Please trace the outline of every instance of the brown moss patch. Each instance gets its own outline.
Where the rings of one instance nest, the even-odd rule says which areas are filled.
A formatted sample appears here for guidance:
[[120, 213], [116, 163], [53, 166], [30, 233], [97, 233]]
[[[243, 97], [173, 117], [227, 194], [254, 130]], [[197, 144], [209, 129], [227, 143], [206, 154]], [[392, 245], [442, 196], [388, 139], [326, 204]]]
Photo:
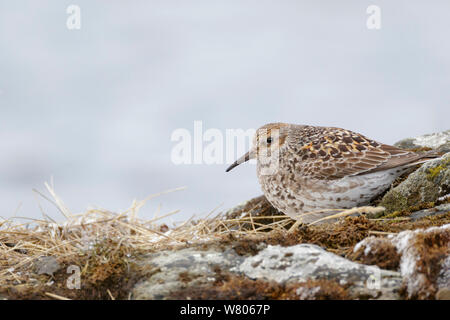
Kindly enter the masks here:
[[410, 206], [406, 209], [395, 211], [389, 214], [383, 215], [385, 216], [382, 217], [387, 218], [406, 217], [411, 215], [411, 213], [422, 210], [432, 208], [435, 206], [435, 202], [423, 202], [416, 205]]
[[[131, 248], [127, 248], [111, 240], [107, 240], [96, 245], [94, 249], [87, 254], [75, 258], [73, 257], [61, 263], [61, 267], [53, 276], [43, 275], [30, 275], [37, 280], [32, 284], [12, 285], [6, 286], [0, 290], [0, 293], [10, 299], [32, 300], [37, 299], [55, 299], [46, 294], [48, 293], [53, 294], [70, 299], [88, 300], [99, 299], [103, 300], [120, 299], [128, 299], [129, 293], [135, 284], [143, 277], [148, 275], [148, 271], [141, 269], [128, 258]], [[67, 271], [69, 266], [77, 266], [81, 272], [80, 276], [81, 284], [80, 289], [69, 289], [67, 285], [69, 278], [74, 274]]]
[[[346, 258], [363, 264], [376, 265], [384, 269], [397, 270], [400, 262], [400, 256], [393, 245], [381, 234], [376, 236], [380, 239], [378, 244], [365, 256], [363, 247], [356, 252], [353, 252], [353, 247], [351, 250], [347, 250]], [[450, 212], [443, 214], [425, 217], [415, 221], [402, 219], [391, 219], [374, 221], [375, 226], [373, 230], [389, 233], [398, 233], [402, 231], [408, 230], [425, 229], [431, 227], [441, 226], [450, 223]]]
[[259, 241], [255, 241], [251, 239], [245, 239], [239, 240], [235, 239], [230, 233], [229, 239], [231, 242], [231, 246], [235, 251], [238, 255], [244, 256], [251, 255], [256, 255], [261, 249], [261, 244]]
[[[444, 263], [450, 254], [450, 230], [443, 228], [438, 228], [431, 230], [420, 230], [416, 232], [404, 234], [390, 238], [380, 238], [372, 237], [365, 240], [357, 251], [349, 255], [350, 259], [366, 264], [374, 264], [384, 269], [398, 270], [402, 262], [403, 283], [399, 294], [404, 298], [409, 299], [433, 299], [436, 295], [439, 288], [438, 285], [442, 286], [441, 281], [442, 273], [445, 267]], [[396, 245], [398, 241], [402, 241], [401, 251], [397, 251]], [[404, 270], [405, 266], [409, 270]]]
[[381, 238], [374, 238], [370, 244], [371, 250], [366, 253], [365, 252], [366, 247], [362, 247], [355, 252], [350, 253], [347, 257], [352, 260], [363, 264], [370, 265], [376, 265], [383, 269], [393, 270], [397, 270], [399, 266], [400, 260], [400, 256], [397, 251], [394, 245], [389, 240], [379, 237]]
[[337, 254], [344, 255], [357, 243], [369, 235], [369, 231], [380, 229], [376, 223], [363, 216], [357, 217], [350, 217], [331, 224], [321, 224], [310, 226], [303, 226], [291, 233], [287, 232], [288, 228], [279, 231], [275, 231], [265, 234], [253, 234], [249, 232], [248, 236], [240, 237], [230, 234], [222, 238], [220, 243], [223, 248], [229, 248], [230, 246], [240, 255], [255, 255], [267, 245], [273, 245], [290, 246], [302, 243], [306, 243], [315, 244]]
[[348, 298], [348, 294], [346, 289], [338, 285], [336, 282], [327, 280], [308, 281], [303, 283], [283, 285], [273, 281], [253, 280], [246, 277], [224, 272], [218, 268], [216, 268], [215, 282], [208, 286], [188, 287], [177, 291], [170, 294], [169, 299], [209, 300], [297, 300], [301, 298], [322, 300], [329, 299], [340, 300]]
[[308, 280], [307, 282], [301, 283], [296, 287], [295, 291], [301, 299], [310, 300], [345, 300], [350, 298], [347, 289], [337, 283], [338, 282], [322, 279], [318, 280]]
[[370, 220], [363, 216], [357, 217], [349, 217], [332, 225], [325, 224], [312, 227], [314, 226], [300, 228], [296, 233], [299, 241], [316, 244], [338, 254], [343, 254], [346, 252], [357, 243], [369, 235], [369, 231], [377, 229], [375, 224]]
[[433, 232], [420, 233], [416, 235], [413, 245], [417, 251], [418, 257], [416, 264], [416, 277], [420, 274], [424, 275], [422, 284], [419, 290], [415, 291], [413, 295], [408, 298], [415, 299], [429, 299], [430, 297], [434, 297], [438, 289], [436, 286], [436, 281], [442, 269], [442, 263], [444, 259], [450, 255], [450, 230], [438, 230]]
[[179, 280], [184, 283], [188, 283], [197, 278], [201, 276], [197, 274], [193, 274], [188, 272], [181, 272], [179, 275]]
[[441, 226], [450, 223], [450, 211], [445, 213], [429, 216], [424, 217], [416, 220], [402, 219], [388, 219], [381, 221], [377, 221], [377, 226], [378, 224], [380, 230], [385, 232], [396, 233], [406, 230], [414, 230], [424, 228], [422, 229], [428, 228], [434, 226]]
[[[381, 237], [385, 234], [396, 233], [406, 230], [414, 230], [420, 228], [427, 228], [433, 226], [439, 226], [450, 223], [450, 212], [442, 214], [424, 217], [416, 220], [408, 219], [408, 217], [401, 217], [381, 219], [369, 219], [364, 216], [354, 217], [348, 217], [335, 223], [314, 225], [310, 226], [300, 226], [298, 230], [288, 234], [287, 229], [283, 231], [275, 231], [268, 233], [253, 234], [250, 232], [244, 236], [240, 235], [228, 234], [218, 241], [203, 244], [205, 249], [212, 245], [218, 245], [224, 250], [231, 247], [240, 255], [247, 256], [255, 255], [267, 245], [273, 245], [290, 246], [302, 243], [308, 243], [317, 245], [329, 251], [356, 261], [360, 261], [361, 257], [353, 255], [353, 247], [359, 242], [371, 235], [376, 235]], [[384, 251], [380, 252], [380, 256], [367, 257], [368, 260], [372, 259], [370, 264], [374, 264], [394, 269], [397, 262], [392, 250], [386, 247]]]

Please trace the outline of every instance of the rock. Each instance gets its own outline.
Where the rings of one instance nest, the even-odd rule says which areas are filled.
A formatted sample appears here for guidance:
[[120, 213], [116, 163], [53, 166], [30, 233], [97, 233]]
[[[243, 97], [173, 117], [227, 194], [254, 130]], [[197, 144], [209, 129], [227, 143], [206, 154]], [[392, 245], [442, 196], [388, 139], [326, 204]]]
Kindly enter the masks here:
[[409, 218], [414, 221], [425, 217], [430, 216], [438, 215], [450, 212], [450, 203], [446, 203], [446, 204], [439, 205], [429, 209], [426, 209], [413, 212], [409, 215]]
[[137, 300], [152, 299], [169, 299], [171, 294], [187, 288], [207, 286], [214, 282], [216, 273], [215, 268], [221, 268], [228, 269], [240, 264], [243, 258], [237, 255], [235, 251], [231, 249], [223, 251], [216, 248], [209, 248], [207, 251], [195, 248], [180, 249], [182, 250], [160, 252], [146, 256], [140, 263], [151, 266], [156, 271], [150, 278], [140, 282], [135, 286], [132, 292], [132, 298]]
[[374, 237], [369, 237], [357, 244], [354, 248], [354, 253], [359, 253], [365, 256], [378, 256], [378, 260], [373, 259], [376, 264], [384, 264], [386, 259], [393, 259], [384, 254], [385, 250], [379, 248], [389, 245], [394, 246], [400, 258], [398, 267], [403, 278], [403, 282], [404, 294], [406, 298], [418, 299], [429, 299], [434, 298], [438, 291], [450, 287], [450, 223], [439, 227], [433, 227], [426, 229], [419, 229], [412, 231], [404, 231], [386, 238], [382, 239]]
[[400, 263], [400, 256], [395, 246], [389, 239], [381, 237], [369, 237], [370, 242], [366, 244], [364, 240], [358, 243], [354, 248], [354, 252], [348, 256], [353, 260], [364, 264], [371, 265], [376, 265], [382, 268], [393, 270], [398, 270]]
[[[446, 241], [447, 250], [445, 250], [445, 248], [441, 250], [444, 255], [446, 255], [446, 258], [441, 261], [440, 266], [440, 271], [436, 279], [436, 285], [438, 292], [441, 290], [450, 289], [450, 239], [449, 241], [450, 236], [450, 232], [447, 232], [447, 243]], [[434, 267], [432, 264], [430, 267]]]
[[394, 146], [404, 149], [411, 149], [430, 148], [438, 151], [444, 153], [450, 152], [450, 130], [438, 133], [428, 134], [414, 138], [404, 139], [394, 144]]
[[305, 282], [311, 280], [325, 279], [330, 280], [336, 280], [340, 285], [348, 287], [350, 292], [355, 296], [368, 296], [373, 298], [392, 299], [397, 299], [397, 291], [401, 283], [401, 278], [399, 273], [381, 269], [377, 267], [358, 264], [329, 252], [315, 245], [307, 244], [299, 244], [291, 247], [269, 246], [254, 256], [245, 259], [243, 263], [239, 266], [238, 270], [247, 276], [254, 279], [263, 279], [280, 283]]
[[438, 159], [432, 160], [425, 163], [417, 170], [408, 176], [408, 178], [397, 186], [387, 192], [382, 199], [379, 205], [385, 207], [388, 212], [405, 210], [412, 206], [416, 206], [425, 202], [434, 202], [440, 198], [449, 194], [450, 190], [450, 152]]
[[[137, 283], [133, 289], [131, 297], [135, 299], [171, 299], [179, 297], [190, 299], [198, 299], [198, 293], [210, 292], [212, 296], [206, 298], [217, 298], [219, 290], [225, 291], [222, 297], [227, 297], [231, 293], [235, 294], [241, 291], [250, 291], [249, 298], [262, 293], [265, 298], [272, 296], [268, 291], [277, 292], [279, 298], [283, 298], [283, 290], [285, 297], [298, 299], [302, 298], [307, 299], [329, 297], [338, 299], [347, 295], [354, 298], [366, 298], [397, 299], [402, 280], [398, 272], [383, 270], [375, 266], [361, 265], [329, 252], [315, 245], [301, 244], [289, 247], [269, 246], [254, 256], [246, 257], [240, 256], [232, 249], [222, 250], [213, 246], [206, 249], [190, 248], [151, 254], [144, 257], [139, 263], [153, 270], [148, 278]], [[243, 297], [239, 293], [235, 297]], [[219, 282], [229, 281], [225, 284]], [[223, 288], [217, 289], [221, 284]], [[228, 279], [222, 275], [228, 275]]]
[[307, 282], [299, 284], [301, 285], [295, 291], [297, 297], [301, 300], [346, 300], [351, 299], [347, 291], [347, 290], [334, 281], [324, 280], [318, 280], [316, 281], [310, 280]]
[[436, 297], [437, 300], [450, 300], [450, 288], [444, 288], [442, 289], [441, 289], [437, 292]]
[[56, 259], [52, 256], [42, 256], [37, 259], [34, 263], [34, 267], [35, 271], [38, 275], [45, 274], [52, 276], [53, 276], [54, 273], [60, 269], [60, 265]]

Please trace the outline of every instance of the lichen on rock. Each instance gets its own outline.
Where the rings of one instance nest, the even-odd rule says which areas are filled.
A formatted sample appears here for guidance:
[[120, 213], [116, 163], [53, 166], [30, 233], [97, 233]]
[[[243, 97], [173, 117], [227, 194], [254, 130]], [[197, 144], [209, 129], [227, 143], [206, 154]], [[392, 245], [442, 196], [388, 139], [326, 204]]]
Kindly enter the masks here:
[[408, 176], [408, 178], [398, 185], [387, 192], [382, 199], [379, 205], [385, 207], [387, 214], [396, 211], [407, 210], [409, 207], [416, 206], [422, 203], [430, 202], [434, 202], [440, 198], [446, 196], [450, 191], [450, 152], [439, 158], [428, 162], [424, 164], [417, 170]]
[[447, 131], [429, 134], [424, 135], [417, 137], [404, 139], [394, 144], [394, 146], [404, 149], [415, 150], [425, 148], [433, 149], [439, 152], [445, 153], [450, 152], [450, 130]]
[[143, 300], [144, 299], [169, 299], [171, 294], [185, 290], [187, 299], [189, 296], [189, 291], [195, 288], [206, 288], [212, 285], [216, 280], [217, 268], [231, 269], [243, 259], [232, 249], [223, 251], [213, 246], [205, 250], [198, 248], [186, 248], [174, 251], [166, 251], [149, 254], [148, 256], [140, 258], [139, 264], [155, 270], [148, 279], [144, 279], [136, 285], [132, 292], [133, 299]]
[[341, 286], [348, 287], [348, 290], [354, 298], [363, 296], [374, 298], [390, 299], [397, 298], [396, 292], [401, 282], [401, 276], [396, 272], [381, 269], [377, 267], [359, 264], [346, 259], [329, 252], [315, 245], [307, 244], [299, 244], [291, 247], [269, 246], [255, 256], [246, 258], [239, 267], [240, 272], [253, 279], [263, 279], [269, 281], [275, 281], [279, 283], [300, 283], [312, 280], [318, 280], [322, 279], [331, 280], [336, 280]]
[[[437, 227], [433, 227], [426, 229], [419, 229], [412, 231], [405, 231], [383, 238], [369, 237], [357, 244], [354, 248], [354, 254], [359, 255], [362, 260], [366, 263], [370, 262], [374, 264], [381, 265], [388, 263], [392, 259], [399, 260], [398, 268], [403, 278], [403, 293], [406, 298], [413, 299], [427, 299], [434, 298], [439, 291], [443, 289], [450, 288], [450, 224]], [[392, 255], [386, 256], [383, 248], [390, 247], [394, 247], [398, 256]], [[366, 257], [368, 257], [372, 260], [368, 262]]]

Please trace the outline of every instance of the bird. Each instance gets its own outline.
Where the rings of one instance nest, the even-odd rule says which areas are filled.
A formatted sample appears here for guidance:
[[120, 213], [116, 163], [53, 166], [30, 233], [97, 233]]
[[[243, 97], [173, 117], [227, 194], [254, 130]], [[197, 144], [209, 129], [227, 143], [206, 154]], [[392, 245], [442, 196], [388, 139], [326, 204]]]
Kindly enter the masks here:
[[421, 154], [378, 142], [363, 135], [343, 128], [282, 123], [268, 123], [256, 130], [251, 149], [227, 168], [226, 172], [251, 159], [256, 159], [256, 172], [263, 193], [273, 207], [301, 223], [310, 223], [331, 215], [338, 209], [350, 209], [368, 205], [371, 201], [389, 188], [395, 179], [420, 164], [439, 157], [439, 153], [431, 152]]

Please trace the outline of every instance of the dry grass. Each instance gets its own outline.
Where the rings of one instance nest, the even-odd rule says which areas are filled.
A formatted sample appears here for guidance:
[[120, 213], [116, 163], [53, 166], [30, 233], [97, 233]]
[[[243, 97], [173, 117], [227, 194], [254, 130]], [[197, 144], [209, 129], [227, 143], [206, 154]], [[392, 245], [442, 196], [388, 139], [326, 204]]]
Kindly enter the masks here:
[[85, 255], [88, 251], [93, 251], [98, 244], [107, 241], [117, 244], [117, 248], [126, 248], [126, 254], [131, 256], [138, 252], [151, 251], [222, 239], [231, 234], [236, 238], [248, 237], [262, 235], [267, 236], [268, 232], [285, 233], [287, 228], [293, 225], [293, 220], [285, 215], [270, 216], [273, 222], [259, 223], [268, 217], [251, 216], [227, 219], [220, 213], [212, 217], [214, 210], [204, 218], [195, 220], [192, 218], [177, 226], [170, 228], [162, 224], [162, 219], [178, 213], [175, 211], [146, 220], [138, 218], [138, 212], [144, 206], [146, 202], [164, 194], [185, 189], [180, 188], [154, 194], [140, 201], [134, 201], [129, 209], [118, 213], [99, 208], [90, 209], [81, 214], [72, 214], [55, 192], [53, 186], [46, 183], [46, 187], [50, 197], [35, 191], [42, 197], [54, 204], [66, 219], [62, 223], [57, 223], [43, 212], [44, 219], [31, 219], [26, 223], [19, 223], [14, 219], [0, 220], [0, 285], [25, 283], [33, 276], [30, 270], [35, 260], [43, 256], [53, 256], [61, 263], [68, 261], [76, 261], [77, 257]]
[[[164, 194], [185, 189], [180, 188], [154, 194], [140, 201], [134, 201], [129, 209], [118, 213], [99, 208], [90, 209], [81, 214], [72, 214], [55, 192], [53, 185], [45, 184], [50, 197], [36, 191], [39, 195], [54, 204], [64, 217], [65, 221], [57, 223], [43, 212], [44, 219], [30, 219], [25, 223], [12, 219], [0, 220], [0, 286], [23, 284], [33, 277], [32, 268], [34, 261], [43, 256], [53, 256], [61, 263], [68, 261], [76, 261], [78, 257], [85, 255], [88, 251], [93, 251], [97, 245], [106, 241], [111, 241], [121, 248], [126, 248], [127, 254], [131, 256], [138, 252], [159, 250], [217, 239], [231, 232], [237, 236], [250, 233], [255, 234], [282, 229], [292, 221], [287, 216], [279, 216], [276, 222], [267, 225], [258, 223], [260, 217], [224, 220], [219, 213], [212, 217], [214, 211], [201, 219], [189, 219], [180, 225], [169, 228], [162, 223], [163, 219], [178, 213], [178, 211], [171, 212], [146, 220], [138, 218], [138, 212], [144, 206], [146, 202]], [[241, 225], [251, 222], [252, 230], [241, 230]]]
[[[42, 289], [42, 284], [53, 279], [57, 283], [63, 274], [41, 278], [33, 270], [34, 263], [42, 256], [51, 256], [64, 266], [75, 264], [81, 267], [87, 286], [85, 298], [116, 299], [123, 299], [128, 286], [137, 279], [125, 279], [128, 275], [136, 273], [136, 277], [143, 276], [134, 270], [130, 271], [128, 261], [142, 253], [161, 250], [168, 250], [193, 245], [214, 243], [226, 246], [232, 243], [235, 250], [248, 254], [256, 250], [255, 245], [262, 241], [275, 244], [288, 245], [299, 243], [314, 243], [325, 247], [332, 252], [343, 254], [350, 252], [353, 245], [370, 234], [381, 236], [406, 229], [413, 229], [420, 226], [448, 223], [448, 216], [427, 219], [416, 222], [403, 221], [408, 218], [386, 219], [349, 218], [333, 224], [318, 224], [314, 221], [308, 225], [288, 233], [295, 221], [283, 214], [263, 215], [252, 214], [257, 207], [266, 213], [267, 208], [258, 201], [245, 208], [246, 215], [231, 216], [213, 211], [201, 219], [191, 218], [178, 225], [167, 227], [162, 220], [179, 213], [176, 211], [163, 214], [158, 213], [152, 218], [145, 220], [138, 217], [139, 210], [149, 201], [163, 194], [185, 189], [183, 188], [174, 189], [152, 195], [140, 201], [134, 201], [128, 210], [121, 212], [113, 212], [102, 208], [89, 209], [81, 214], [73, 214], [56, 194], [52, 185], [45, 184], [50, 197], [38, 192], [37, 194], [54, 204], [64, 217], [65, 221], [58, 223], [43, 212], [44, 219], [29, 219], [29, 222], [21, 223], [14, 219], [0, 220], [0, 288], [27, 286], [36, 281], [41, 284], [40, 296], [31, 295], [30, 298], [76, 299], [81, 298], [71, 291], [66, 291], [63, 287]], [[329, 217], [336, 218], [358, 213], [354, 208]], [[362, 211], [367, 212], [374, 211], [378, 212], [379, 208], [364, 207]], [[19, 292], [9, 296], [21, 298], [25, 295]], [[337, 211], [329, 209], [333, 214]]]

